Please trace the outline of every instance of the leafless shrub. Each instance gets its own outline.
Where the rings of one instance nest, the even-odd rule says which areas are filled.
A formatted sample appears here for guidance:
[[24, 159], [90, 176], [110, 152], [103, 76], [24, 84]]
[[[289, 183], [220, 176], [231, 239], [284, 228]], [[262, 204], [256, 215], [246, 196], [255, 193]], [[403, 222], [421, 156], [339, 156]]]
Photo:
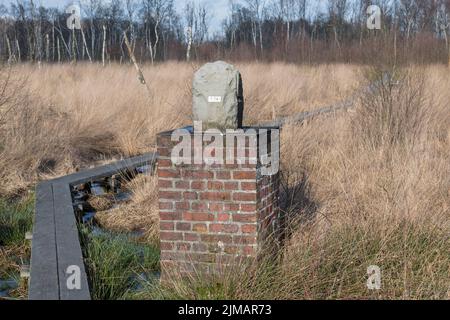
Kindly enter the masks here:
[[370, 89], [361, 94], [357, 114], [353, 122], [355, 133], [362, 135], [363, 140], [375, 147], [383, 145], [416, 144], [422, 135], [426, 132], [430, 109], [429, 102], [426, 95], [425, 86], [426, 79], [424, 74], [424, 70], [416, 69], [401, 69], [391, 68], [387, 70], [379, 67], [374, 67], [366, 70], [364, 75], [367, 81], [371, 84]]

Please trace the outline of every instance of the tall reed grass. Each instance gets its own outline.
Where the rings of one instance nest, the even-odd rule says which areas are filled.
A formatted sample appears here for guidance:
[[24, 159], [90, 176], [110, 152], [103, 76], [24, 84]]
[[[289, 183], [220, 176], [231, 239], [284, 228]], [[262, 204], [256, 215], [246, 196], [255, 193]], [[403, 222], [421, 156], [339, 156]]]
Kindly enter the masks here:
[[[149, 285], [153, 290], [140, 293], [139, 298], [191, 298], [362, 299], [450, 299], [450, 108], [450, 73], [442, 66], [412, 67], [394, 70], [394, 81], [383, 82], [357, 101], [356, 109], [304, 123], [284, 127], [281, 136], [283, 185], [281, 198], [289, 229], [277, 263], [267, 262], [265, 266], [231, 274], [207, 283], [198, 277], [181, 281], [176, 277], [166, 286]], [[28, 79], [14, 99], [4, 105], [15, 107], [0, 124], [0, 194], [10, 195], [29, 188], [38, 180], [65, 174], [100, 161], [108, 161], [115, 157], [133, 155], [154, 149], [155, 133], [191, 123], [190, 83], [195, 67], [185, 64], [169, 63], [143, 69], [153, 93], [151, 97], [135, 78], [133, 69], [115, 65], [104, 69], [94, 65], [60, 66], [44, 66], [41, 70], [27, 65], [14, 67], [14, 76], [27, 75]], [[346, 65], [330, 65], [303, 67], [281, 64], [238, 64], [243, 76], [246, 100], [245, 123], [251, 124], [337, 102], [376, 79], [382, 79], [383, 70]], [[155, 201], [156, 189], [146, 182], [137, 187], [131, 205], [135, 221], [144, 221], [151, 235], [157, 223], [156, 210], [144, 199]], [[368, 265], [378, 265], [382, 272], [382, 289], [370, 292], [366, 286]], [[130, 228], [119, 216], [107, 222], [118, 228]], [[139, 220], [139, 211], [144, 218]]]

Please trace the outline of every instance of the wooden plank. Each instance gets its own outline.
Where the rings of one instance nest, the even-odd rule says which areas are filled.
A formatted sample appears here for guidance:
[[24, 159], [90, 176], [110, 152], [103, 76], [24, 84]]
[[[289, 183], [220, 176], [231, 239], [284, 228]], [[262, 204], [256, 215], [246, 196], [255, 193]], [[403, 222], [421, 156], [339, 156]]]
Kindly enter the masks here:
[[[58, 272], [60, 295], [60, 300], [90, 300], [90, 295], [87, 275], [85, 270], [84, 261], [81, 248], [76, 218], [73, 210], [71, 193], [69, 184], [65, 183], [53, 183], [53, 191], [55, 214], [56, 238], [57, 250]], [[72, 266], [78, 267], [80, 271], [80, 277], [81, 287], [75, 289], [71, 288], [67, 285], [67, 281], [72, 274], [65, 272]]]
[[126, 159], [110, 164], [83, 171], [76, 173], [54, 180], [54, 181], [59, 183], [62, 182], [67, 183], [71, 185], [75, 185], [83, 183], [102, 178], [109, 177], [121, 171], [129, 169], [133, 169], [140, 166], [149, 165], [155, 165], [157, 158], [157, 153], [148, 153], [143, 155], [128, 159]]
[[[38, 184], [36, 194], [36, 212], [33, 233], [30, 286], [29, 293], [29, 299], [36, 300], [91, 300], [87, 276], [79, 238], [78, 227], [72, 203], [71, 186], [114, 175], [121, 171], [130, 170], [140, 166], [149, 165], [155, 166], [157, 159], [157, 153], [148, 153], [141, 156], [123, 160], [107, 165], [95, 168]], [[75, 266], [79, 267], [81, 279], [81, 289], [72, 289], [67, 286], [67, 281], [71, 274], [65, 274], [69, 266]]]
[[55, 221], [53, 203], [53, 195], [52, 184], [49, 182], [42, 182], [37, 185], [36, 192], [36, 201], [31, 254], [31, 268], [29, 292], [29, 300], [55, 300], [59, 299], [59, 287], [57, 263], [55, 227]]

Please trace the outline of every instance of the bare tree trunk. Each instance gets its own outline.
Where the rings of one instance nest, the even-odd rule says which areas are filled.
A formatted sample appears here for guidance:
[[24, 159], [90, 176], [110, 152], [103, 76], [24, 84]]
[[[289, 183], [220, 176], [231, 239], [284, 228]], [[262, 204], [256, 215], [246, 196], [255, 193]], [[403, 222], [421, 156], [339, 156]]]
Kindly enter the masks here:
[[153, 55], [152, 60], [152, 66], [154, 63], [155, 58], [156, 60], [157, 47], [159, 42], [159, 38], [158, 29], [160, 23], [160, 19], [157, 19], [157, 21], [154, 28], [155, 36], [155, 41], [153, 46], [152, 55]]
[[73, 26], [72, 31], [72, 58], [73, 63], [76, 63], [77, 61], [76, 43], [76, 38], [75, 29]]
[[95, 29], [94, 24], [92, 18], [91, 20], [91, 51], [92, 55], [94, 58], [94, 60], [96, 56], [95, 47]]
[[55, 23], [53, 18], [52, 23], [52, 60], [54, 63], [55, 59]]
[[90, 54], [89, 51], [86, 40], [84, 32], [82, 27], [81, 26], [81, 31], [83, 43], [84, 47], [88, 56], [89, 61], [92, 63], [92, 59]]
[[16, 45], [18, 53], [18, 61], [20, 64], [21, 60], [21, 51], [19, 42], [17, 38], [16, 39]]
[[105, 66], [105, 61], [106, 45], [106, 27], [107, 26], [103, 25], [103, 39], [102, 56], [102, 62], [104, 68]]
[[192, 39], [192, 29], [190, 26], [187, 31], [188, 40], [188, 44], [187, 48], [186, 57], [187, 62], [189, 62], [191, 57]]
[[287, 30], [286, 35], [286, 54], [288, 49], [289, 48], [290, 36], [290, 23], [288, 20], [286, 24], [287, 25], [286, 32]]
[[341, 48], [338, 35], [336, 26], [333, 26], [334, 36], [335, 42], [337, 46], [339, 54], [340, 56]]
[[259, 32], [260, 42], [261, 58], [263, 57], [263, 38], [262, 29], [261, 22], [259, 22]]
[[58, 63], [62, 62], [61, 61], [61, 57], [60, 48], [60, 41], [58, 35], [57, 38], [57, 47]]
[[47, 32], [46, 37], [46, 61], [49, 62], [50, 56], [50, 42], [49, 35]]
[[11, 63], [12, 61], [12, 52], [9, 38], [7, 35], [6, 37], [8, 52], [8, 63]]
[[443, 33], [446, 47], [447, 57], [447, 61], [449, 68], [450, 66], [450, 51], [448, 38], [447, 29], [445, 28], [441, 28], [443, 29]]
[[131, 60], [137, 72], [139, 81], [141, 82], [141, 84], [145, 85], [150, 97], [152, 96], [150, 87], [148, 85], [146, 81], [143, 73], [141, 68], [139, 66], [136, 59], [131, 46], [125, 31], [124, 33], [124, 40]]

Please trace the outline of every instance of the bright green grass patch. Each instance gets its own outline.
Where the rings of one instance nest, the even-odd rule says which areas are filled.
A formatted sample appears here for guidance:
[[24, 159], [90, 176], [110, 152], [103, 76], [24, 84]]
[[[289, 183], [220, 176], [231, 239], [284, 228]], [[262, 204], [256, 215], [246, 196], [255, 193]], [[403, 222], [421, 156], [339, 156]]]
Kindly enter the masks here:
[[[0, 280], [4, 280], [16, 282], [18, 287], [9, 292], [9, 299], [25, 299], [27, 296], [27, 282], [20, 278], [20, 265], [28, 263], [30, 255], [30, 242], [25, 240], [25, 233], [32, 230], [32, 226], [34, 209], [34, 195], [30, 194], [16, 202], [12, 202], [4, 199], [0, 199]], [[0, 291], [9, 289], [3, 281], [4, 286]]]
[[139, 290], [143, 282], [147, 281], [148, 276], [159, 271], [159, 248], [155, 246], [140, 243], [131, 237], [124, 234], [119, 234], [107, 233], [99, 235], [94, 235], [85, 227], [80, 227], [81, 231], [85, 261], [89, 278], [91, 295], [94, 300], [113, 300], [122, 299], [133, 292]]
[[0, 199], [0, 246], [20, 245], [24, 243], [25, 233], [31, 231], [32, 227], [34, 204], [34, 195], [31, 195], [16, 203], [11, 203], [4, 199]]

